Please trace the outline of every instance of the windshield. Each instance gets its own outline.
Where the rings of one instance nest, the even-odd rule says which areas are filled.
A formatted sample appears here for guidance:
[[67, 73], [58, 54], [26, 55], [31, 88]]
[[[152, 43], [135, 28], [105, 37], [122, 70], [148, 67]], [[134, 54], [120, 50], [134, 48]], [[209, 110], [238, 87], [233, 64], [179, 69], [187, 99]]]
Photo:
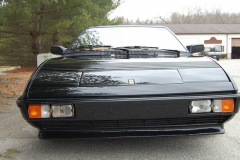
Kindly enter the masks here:
[[123, 47], [138, 46], [146, 46], [150, 48], [152, 47], [156, 49], [162, 49], [182, 51], [186, 51], [185, 49], [175, 36], [165, 28], [159, 27], [160, 28], [154, 27], [108, 27], [104, 28], [91, 28], [84, 31], [80, 34], [78, 38], [74, 41], [69, 50], [70, 52], [74, 52], [83, 50], [83, 48], [94, 46], [104, 49]]

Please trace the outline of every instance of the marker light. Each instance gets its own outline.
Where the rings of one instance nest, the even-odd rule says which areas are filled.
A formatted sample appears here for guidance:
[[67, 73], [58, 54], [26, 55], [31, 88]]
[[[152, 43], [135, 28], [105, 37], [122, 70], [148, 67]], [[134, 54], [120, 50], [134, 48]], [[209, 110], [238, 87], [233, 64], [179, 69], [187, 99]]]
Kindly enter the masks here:
[[234, 110], [234, 100], [232, 99], [223, 99], [221, 100], [213, 100], [213, 112], [233, 112]]
[[196, 101], [191, 101], [190, 106], [190, 112], [193, 113], [198, 113], [211, 112], [211, 100], [200, 100]]
[[44, 104], [40, 105], [41, 104], [37, 105], [29, 105], [28, 110], [29, 119], [30, 118], [49, 118], [51, 115], [50, 105]]
[[74, 109], [72, 105], [52, 105], [52, 117], [73, 117], [74, 115]]

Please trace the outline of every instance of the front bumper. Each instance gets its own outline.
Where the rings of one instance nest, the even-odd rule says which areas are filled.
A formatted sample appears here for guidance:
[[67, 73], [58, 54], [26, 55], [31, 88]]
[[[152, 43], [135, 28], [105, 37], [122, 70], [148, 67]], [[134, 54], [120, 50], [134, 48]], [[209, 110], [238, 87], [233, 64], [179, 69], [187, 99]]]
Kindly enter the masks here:
[[38, 137], [41, 139], [81, 139], [108, 138], [123, 138], [144, 137], [148, 137], [169, 136], [174, 136], [195, 135], [202, 135], [219, 134], [223, 134], [225, 131], [222, 125], [209, 125], [207, 126], [190, 126], [170, 128], [165, 128], [161, 129], [157, 128], [145, 129], [147, 128], [131, 129], [121, 129], [115, 130], [117, 129], [109, 130], [87, 130], [83, 131], [81, 130], [67, 131], [59, 130], [61, 131], [50, 130], [46, 131], [44, 130], [40, 130], [39, 133]]
[[[97, 99], [88, 98], [80, 99], [39, 99], [23, 100], [21, 96], [17, 102], [17, 103], [21, 110], [23, 116], [27, 121], [29, 123], [40, 130], [39, 137], [43, 139], [78, 138], [101, 138], [130, 137], [141, 137], [173, 135], [186, 135], [209, 134], [219, 134], [224, 133], [223, 124], [234, 116], [239, 111], [239, 94], [216, 94], [214, 95], [177, 96], [155, 97], [127, 98], [119, 98]], [[75, 108], [75, 117], [68, 118], [29, 119], [27, 111], [28, 104], [57, 104], [61, 104], [72, 103]], [[191, 100], [206, 99], [220, 99], [223, 98], [233, 98], [235, 102], [235, 108], [234, 112], [228, 113], [214, 113], [192, 114], [189, 113], [189, 104]]]

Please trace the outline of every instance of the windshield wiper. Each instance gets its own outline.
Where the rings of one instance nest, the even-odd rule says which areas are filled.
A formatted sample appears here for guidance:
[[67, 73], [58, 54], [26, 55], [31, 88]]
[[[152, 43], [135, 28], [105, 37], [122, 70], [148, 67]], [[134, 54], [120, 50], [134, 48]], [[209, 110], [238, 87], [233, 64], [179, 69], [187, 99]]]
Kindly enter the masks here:
[[94, 50], [96, 48], [110, 48], [113, 46], [109, 45], [82, 45], [76, 48], [71, 48], [70, 51], [81, 50], [87, 49], [92, 50]]
[[113, 46], [110, 45], [83, 45], [78, 48], [92, 48], [105, 47], [109, 48]]
[[111, 49], [125, 49], [123, 48], [128, 49], [147, 49], [152, 48], [157, 49], [160, 47], [146, 46], [123, 46], [119, 47], [115, 47]]
[[161, 51], [168, 51], [177, 53], [177, 56], [180, 57], [180, 51], [178, 50], [165, 49], [158, 49]]
[[158, 50], [156, 51], [165, 51], [170, 52], [177, 53], [177, 57], [180, 57], [180, 51], [176, 50], [166, 49], [159, 49], [159, 47], [144, 46], [124, 46], [122, 47], [115, 47], [110, 49], [113, 49], [127, 51], [127, 59], [131, 58], [129, 56], [129, 54], [131, 49], [144, 49], [144, 50], [149, 48], [153, 48]]
[[123, 46], [119, 47], [110, 48], [113, 49], [127, 51], [127, 59], [129, 59], [130, 58], [129, 53], [131, 49], [145, 49], [143, 50], [147, 49], [152, 48], [158, 49], [158, 47], [144, 46]]

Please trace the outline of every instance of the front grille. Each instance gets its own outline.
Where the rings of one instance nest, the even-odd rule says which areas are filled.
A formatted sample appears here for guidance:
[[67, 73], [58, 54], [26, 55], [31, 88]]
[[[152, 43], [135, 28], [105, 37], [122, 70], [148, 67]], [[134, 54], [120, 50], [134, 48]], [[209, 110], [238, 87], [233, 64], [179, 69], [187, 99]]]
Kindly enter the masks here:
[[169, 127], [173, 126], [194, 125], [215, 124], [221, 124], [225, 122], [226, 120], [230, 118], [230, 116], [228, 115], [220, 115], [218, 116], [213, 116], [197, 117], [175, 118], [153, 119], [143, 119], [115, 120], [94, 120], [72, 121], [68, 121], [70, 122], [63, 121], [54, 121], [48, 122], [50, 121], [42, 122], [36, 122], [35, 124], [41, 128], [50, 129], [58, 128], [79, 129], [98, 129], [102, 128], [103, 129], [113, 128], [116, 129], [131, 128], [158, 127]]

